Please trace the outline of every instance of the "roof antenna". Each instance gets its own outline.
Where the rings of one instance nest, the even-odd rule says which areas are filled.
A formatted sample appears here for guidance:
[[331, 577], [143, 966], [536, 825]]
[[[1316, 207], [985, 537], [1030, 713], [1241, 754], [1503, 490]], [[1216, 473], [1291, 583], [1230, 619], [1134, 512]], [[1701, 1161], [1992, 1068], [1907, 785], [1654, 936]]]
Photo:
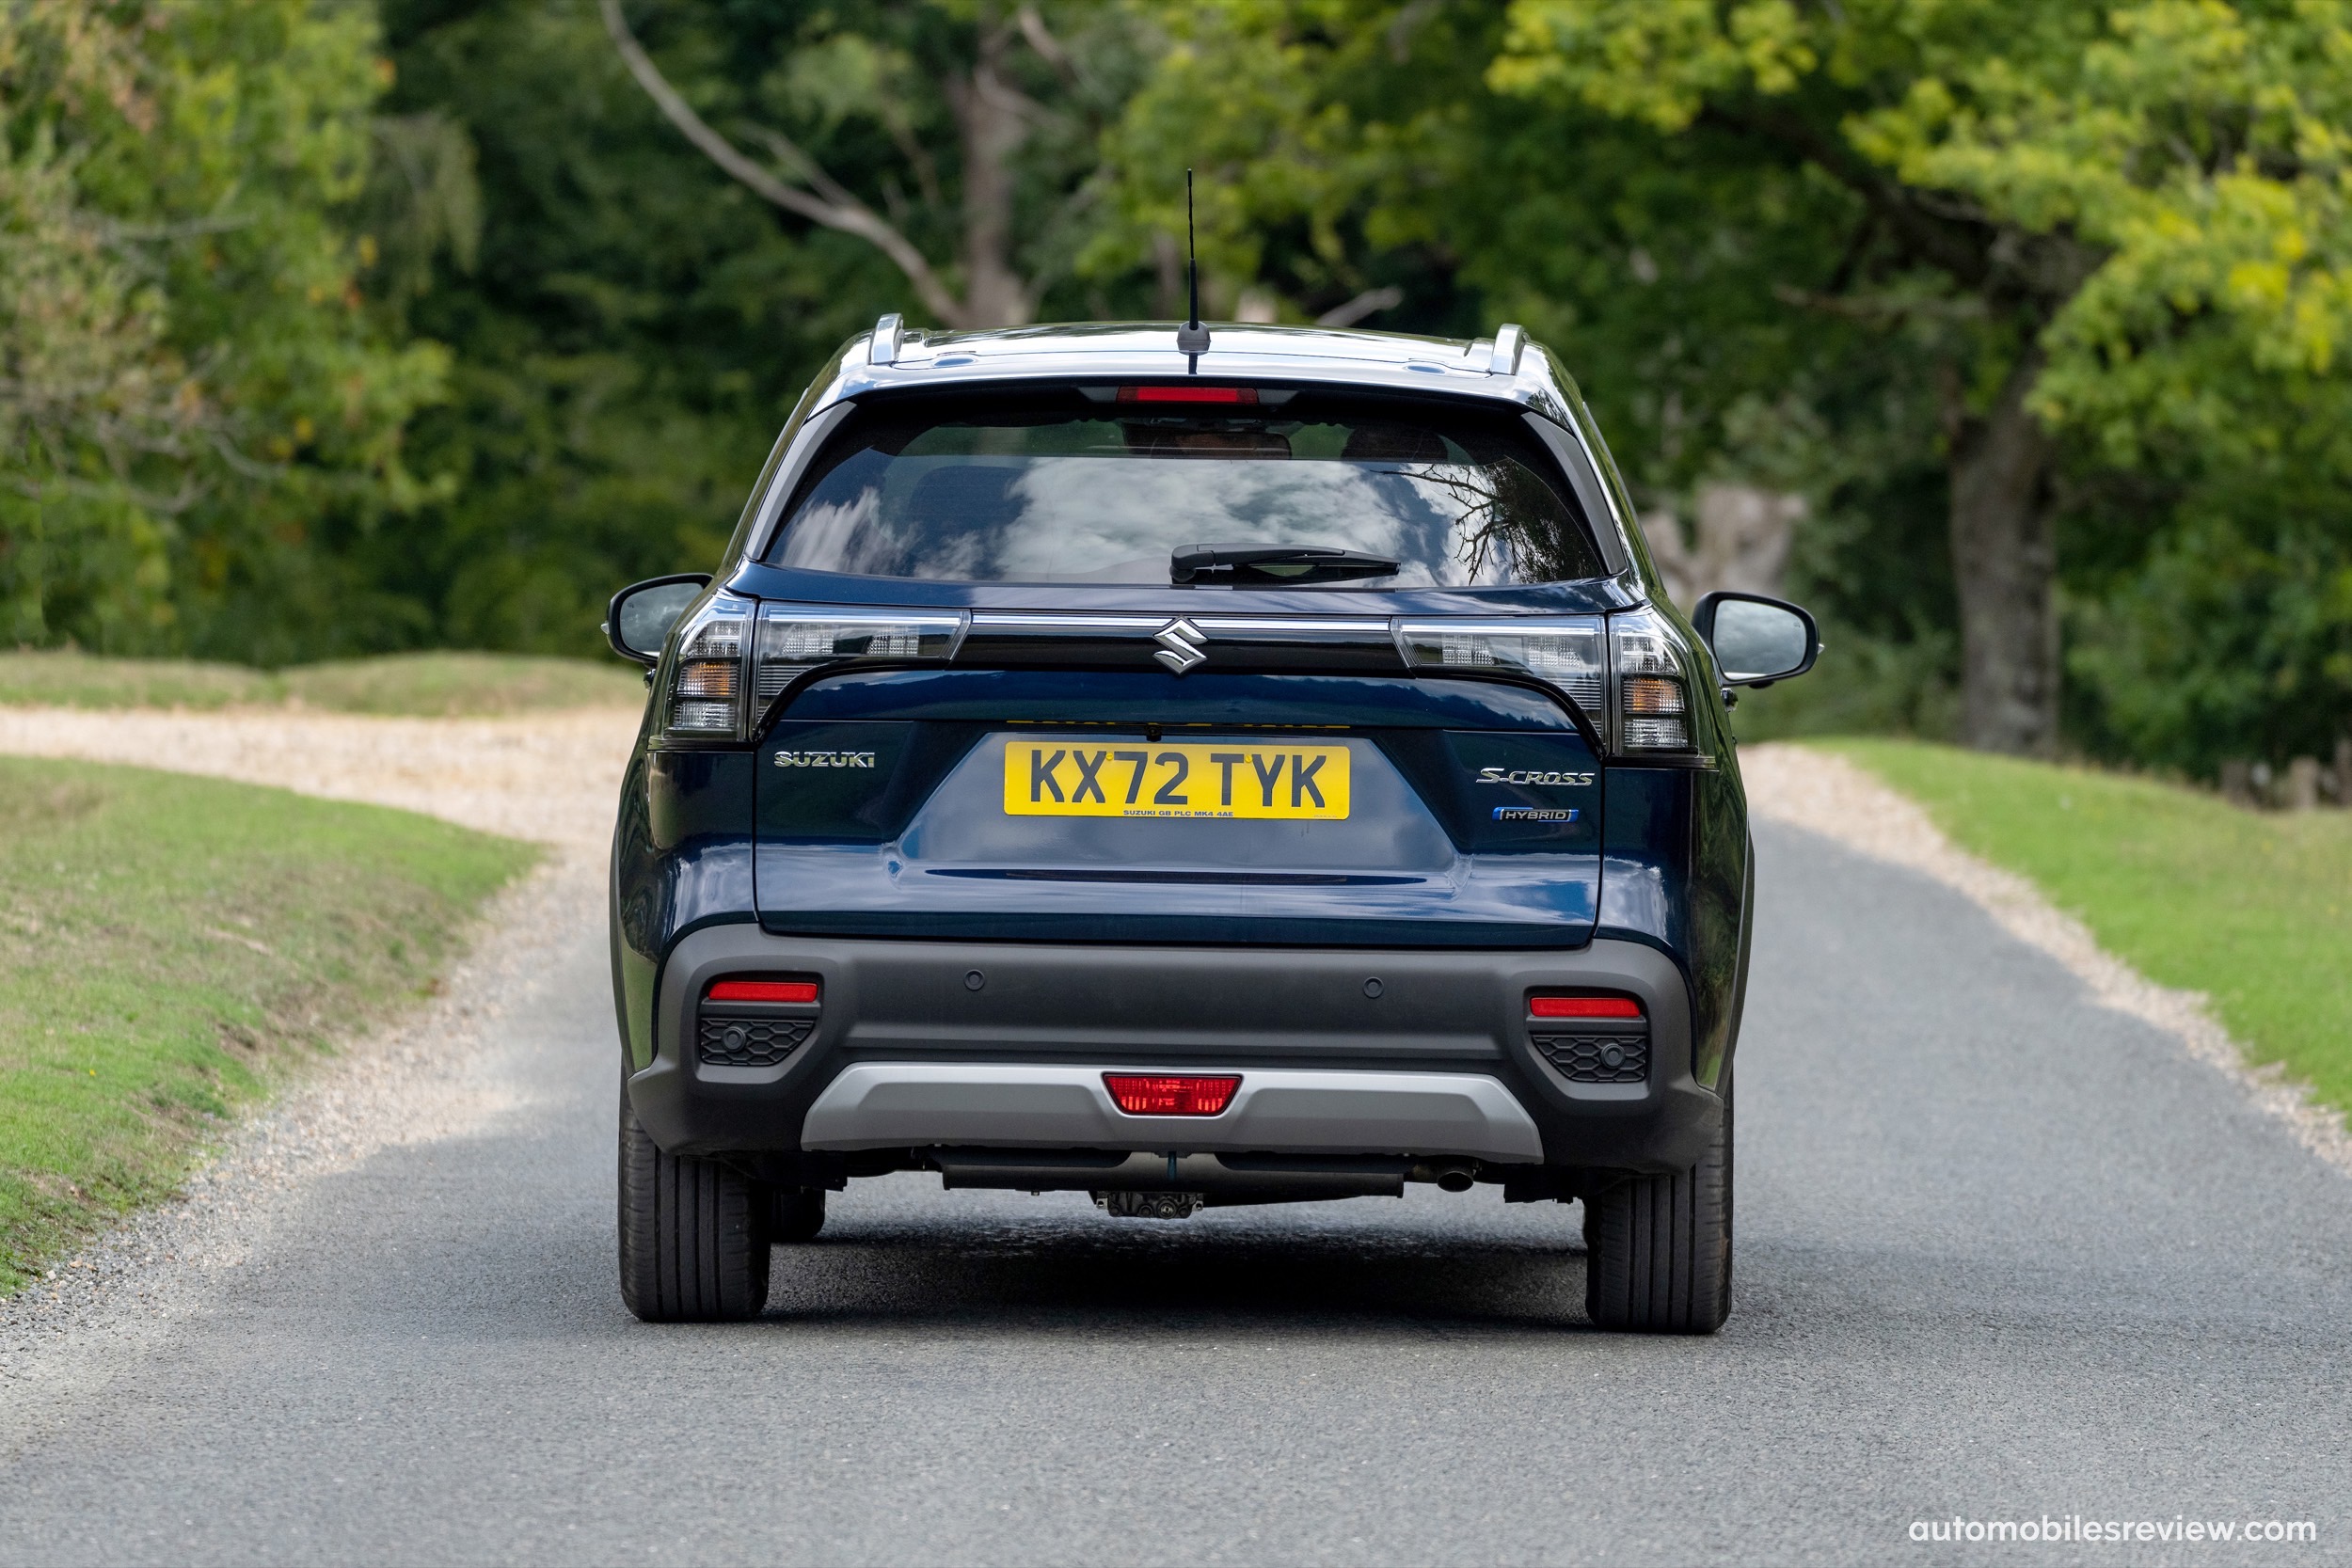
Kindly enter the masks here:
[[1198, 357], [1209, 349], [1212, 336], [1200, 319], [1200, 295], [1194, 226], [1193, 172], [1189, 166], [1186, 171], [1187, 233], [1187, 273], [1189, 302], [1189, 318], [1177, 333], [1177, 350], [1188, 356], [1188, 373], [1198, 374]]

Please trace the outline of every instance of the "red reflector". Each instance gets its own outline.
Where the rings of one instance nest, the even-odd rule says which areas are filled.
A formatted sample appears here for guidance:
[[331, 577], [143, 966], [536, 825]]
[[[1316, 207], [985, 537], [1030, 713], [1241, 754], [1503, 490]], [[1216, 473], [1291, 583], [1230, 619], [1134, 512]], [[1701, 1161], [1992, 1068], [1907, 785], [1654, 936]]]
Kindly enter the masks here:
[[707, 1000], [715, 1002], [789, 1003], [809, 1004], [818, 1000], [818, 985], [811, 981], [723, 980], [713, 984], [707, 993]]
[[1152, 1076], [1104, 1073], [1104, 1083], [1119, 1109], [1126, 1114], [1143, 1116], [1216, 1116], [1228, 1107], [1242, 1079], [1237, 1076]]
[[1642, 1019], [1644, 1015], [1640, 1003], [1626, 997], [1549, 995], [1532, 997], [1529, 1006], [1530, 1015], [1536, 1018], [1569, 1019]]
[[1254, 388], [1178, 385], [1120, 388], [1119, 400], [1145, 403], [1231, 404], [1255, 404], [1259, 398]]

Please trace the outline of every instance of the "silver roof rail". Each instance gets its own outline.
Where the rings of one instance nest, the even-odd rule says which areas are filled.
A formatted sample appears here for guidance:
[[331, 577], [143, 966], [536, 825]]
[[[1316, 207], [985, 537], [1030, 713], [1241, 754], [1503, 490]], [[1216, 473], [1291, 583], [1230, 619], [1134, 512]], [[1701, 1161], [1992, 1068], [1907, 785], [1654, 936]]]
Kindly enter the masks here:
[[882, 314], [878, 320], [870, 339], [867, 362], [871, 366], [892, 366], [898, 361], [902, 337], [902, 316], [898, 312]]
[[1524, 341], [1523, 329], [1517, 324], [1504, 324], [1496, 331], [1488, 369], [1489, 373], [1499, 375], [1516, 375]]

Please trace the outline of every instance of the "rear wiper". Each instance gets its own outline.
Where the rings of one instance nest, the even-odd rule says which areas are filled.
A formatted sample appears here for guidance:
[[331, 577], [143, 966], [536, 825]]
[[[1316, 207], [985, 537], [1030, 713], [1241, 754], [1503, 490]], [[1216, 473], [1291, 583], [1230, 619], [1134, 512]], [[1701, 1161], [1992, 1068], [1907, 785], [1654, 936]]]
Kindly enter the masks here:
[[1170, 583], [1180, 586], [1274, 587], [1391, 576], [1400, 571], [1400, 562], [1363, 552], [1329, 547], [1277, 546], [1198, 545], [1170, 552]]

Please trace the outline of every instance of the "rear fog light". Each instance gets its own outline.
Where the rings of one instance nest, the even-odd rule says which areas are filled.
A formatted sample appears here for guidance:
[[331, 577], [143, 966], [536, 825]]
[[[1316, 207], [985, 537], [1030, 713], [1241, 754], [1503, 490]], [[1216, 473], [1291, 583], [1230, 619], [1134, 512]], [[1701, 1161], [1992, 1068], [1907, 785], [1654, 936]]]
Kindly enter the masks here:
[[1645, 1017], [1641, 1005], [1631, 998], [1617, 996], [1583, 995], [1536, 995], [1529, 1000], [1529, 1016], [1540, 1019], [1641, 1020]]
[[1168, 1076], [1104, 1073], [1104, 1078], [1108, 1091], [1121, 1113], [1139, 1116], [1215, 1116], [1223, 1112], [1232, 1101], [1241, 1081], [1239, 1076]]
[[712, 984], [706, 999], [714, 1002], [814, 1004], [818, 1000], [818, 985], [814, 981], [723, 980]]

